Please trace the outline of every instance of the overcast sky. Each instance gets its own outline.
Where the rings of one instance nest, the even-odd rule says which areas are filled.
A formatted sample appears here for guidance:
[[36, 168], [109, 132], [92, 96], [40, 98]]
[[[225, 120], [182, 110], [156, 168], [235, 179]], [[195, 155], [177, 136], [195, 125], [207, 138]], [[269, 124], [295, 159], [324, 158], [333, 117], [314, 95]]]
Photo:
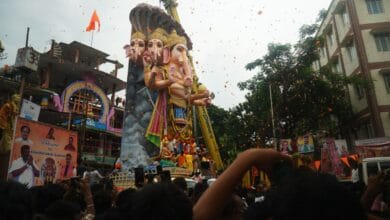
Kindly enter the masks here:
[[[200, 79], [216, 96], [213, 102], [218, 106], [227, 109], [232, 107], [243, 101], [246, 92], [238, 90], [237, 83], [251, 78], [257, 71], [246, 71], [244, 67], [248, 63], [265, 55], [268, 43], [295, 43], [298, 38], [298, 30], [301, 25], [314, 23], [320, 9], [327, 8], [332, 0], [238, 0], [178, 0], [178, 10], [182, 25], [191, 38], [193, 43], [192, 55], [195, 62], [196, 71]], [[51, 39], [61, 42], [69, 43], [75, 40], [90, 45], [91, 33], [84, 31], [95, 8], [101, 22], [101, 31], [94, 34], [93, 47], [110, 54], [110, 58], [119, 61], [126, 66], [119, 71], [119, 77], [125, 81], [127, 77], [127, 62], [122, 47], [129, 42], [131, 29], [129, 18], [129, 11], [138, 4], [144, 2], [152, 5], [159, 6], [159, 0], [43, 0], [0, 0], [0, 37], [8, 55], [8, 59], [0, 61], [0, 65], [9, 64], [14, 64], [17, 48], [23, 47], [25, 43], [26, 28], [31, 27], [29, 45], [41, 52], [46, 52], [49, 48]]]

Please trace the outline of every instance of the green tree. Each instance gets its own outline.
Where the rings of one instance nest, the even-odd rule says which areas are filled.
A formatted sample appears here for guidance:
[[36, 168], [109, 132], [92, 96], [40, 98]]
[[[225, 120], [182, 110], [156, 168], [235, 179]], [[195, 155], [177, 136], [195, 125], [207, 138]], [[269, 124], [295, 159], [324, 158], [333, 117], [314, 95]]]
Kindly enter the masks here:
[[7, 57], [7, 56], [5, 52], [4, 53], [5, 50], [1, 41], [0, 39], [0, 60], [8, 58]]

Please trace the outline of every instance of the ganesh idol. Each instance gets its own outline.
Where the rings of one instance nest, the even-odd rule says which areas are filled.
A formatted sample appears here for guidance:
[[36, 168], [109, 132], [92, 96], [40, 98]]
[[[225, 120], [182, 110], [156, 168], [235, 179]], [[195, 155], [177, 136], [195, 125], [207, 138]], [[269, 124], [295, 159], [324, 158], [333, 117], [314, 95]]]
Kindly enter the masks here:
[[128, 57], [131, 62], [135, 64], [140, 66], [143, 65], [143, 61], [142, 58], [145, 51], [146, 38], [144, 34], [141, 32], [136, 32], [131, 35], [130, 45], [125, 45], [123, 48], [125, 49], [126, 57]]
[[154, 108], [152, 114], [145, 136], [150, 142], [159, 147], [163, 136], [167, 134], [168, 121], [167, 112], [168, 88], [173, 82], [168, 76], [166, 65], [168, 62], [168, 56], [169, 50], [167, 46], [168, 34], [163, 28], [156, 28], [148, 37], [146, 50], [143, 55], [144, 77], [145, 86], [157, 94], [157, 97], [153, 104]]

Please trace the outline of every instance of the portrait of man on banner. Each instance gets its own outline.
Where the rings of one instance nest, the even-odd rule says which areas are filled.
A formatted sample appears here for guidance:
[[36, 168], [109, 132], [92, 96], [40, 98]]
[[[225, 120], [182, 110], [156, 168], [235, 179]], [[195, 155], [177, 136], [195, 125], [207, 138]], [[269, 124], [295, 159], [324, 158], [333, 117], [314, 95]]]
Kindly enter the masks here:
[[288, 154], [292, 152], [291, 143], [291, 139], [281, 139], [280, 142], [280, 148], [279, 148], [281, 153], [286, 154]]
[[341, 139], [339, 140], [335, 140], [336, 149], [338, 153], [338, 154], [340, 157], [344, 157], [349, 155], [347, 147], [347, 144], [345, 139]]
[[297, 141], [298, 149], [299, 153], [310, 153], [314, 152], [314, 143], [312, 135], [306, 134], [308, 135], [300, 136], [299, 136]]

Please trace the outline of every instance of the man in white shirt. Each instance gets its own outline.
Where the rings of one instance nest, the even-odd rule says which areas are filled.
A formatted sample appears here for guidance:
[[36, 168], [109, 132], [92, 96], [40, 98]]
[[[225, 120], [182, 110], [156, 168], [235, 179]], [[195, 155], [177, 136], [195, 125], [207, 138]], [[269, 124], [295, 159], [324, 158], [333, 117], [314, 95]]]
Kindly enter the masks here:
[[24, 144], [21, 148], [21, 157], [13, 161], [9, 170], [8, 173], [10, 176], [10, 178], [20, 183], [24, 184], [29, 188], [30, 188], [35, 185], [34, 184], [34, 177], [38, 177], [39, 175], [39, 171], [36, 167], [36, 165], [33, 161], [33, 157], [30, 154], [30, 146]]
[[30, 132], [30, 128], [26, 125], [23, 125], [20, 130], [21, 132], [21, 137], [16, 138], [15, 141], [16, 143], [20, 143], [22, 145], [27, 145], [32, 146], [33, 144], [33, 142], [29, 139], [28, 138]]
[[104, 178], [99, 172], [99, 171], [95, 169], [93, 171], [92, 168], [88, 167], [87, 169], [88, 170], [84, 172], [83, 177], [84, 181], [86, 179], [88, 179], [91, 186], [92, 185], [99, 183], [100, 180]]

